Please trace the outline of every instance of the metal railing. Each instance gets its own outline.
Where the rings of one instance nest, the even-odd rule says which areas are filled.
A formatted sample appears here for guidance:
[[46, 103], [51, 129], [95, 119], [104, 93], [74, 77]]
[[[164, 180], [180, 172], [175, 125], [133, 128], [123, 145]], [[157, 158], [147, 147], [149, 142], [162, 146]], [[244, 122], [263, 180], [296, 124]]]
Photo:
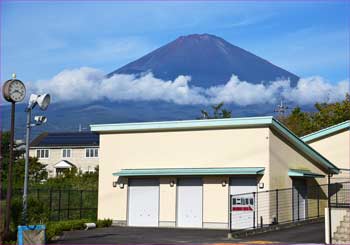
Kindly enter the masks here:
[[[35, 189], [30, 189], [28, 195], [29, 195], [29, 199], [33, 199], [41, 202], [43, 206], [48, 213], [49, 220], [52, 221], [66, 220], [83, 219], [97, 219], [97, 200], [98, 194], [97, 190], [86, 190], [64, 189], [43, 189], [37, 188]], [[18, 189], [13, 189], [13, 199], [21, 199], [23, 194], [23, 189], [22, 188]], [[6, 193], [2, 194], [6, 196]]]
[[330, 201], [331, 205], [331, 208], [350, 208], [350, 182], [342, 182], [340, 183], [336, 183], [332, 184], [330, 189], [332, 194], [331, 197]]
[[[289, 223], [324, 217], [325, 208], [328, 206], [328, 184], [323, 185], [307, 186], [294, 186], [294, 188], [270, 190], [266, 191], [230, 195], [230, 204], [229, 217], [230, 215], [229, 227], [230, 231], [234, 230], [255, 229], [278, 224]], [[333, 183], [330, 185], [331, 201], [331, 206], [343, 206], [350, 207], [350, 182], [344, 182], [340, 183]]]

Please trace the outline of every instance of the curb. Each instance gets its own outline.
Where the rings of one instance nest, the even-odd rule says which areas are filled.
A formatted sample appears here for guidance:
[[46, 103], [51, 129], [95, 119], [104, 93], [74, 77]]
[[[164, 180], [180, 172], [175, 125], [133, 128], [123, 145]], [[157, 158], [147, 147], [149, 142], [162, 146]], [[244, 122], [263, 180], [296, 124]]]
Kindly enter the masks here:
[[282, 230], [300, 226], [307, 224], [319, 223], [324, 222], [324, 217], [320, 218], [311, 219], [297, 222], [295, 222], [286, 223], [282, 224], [272, 225], [260, 228], [247, 230], [238, 231], [230, 232], [228, 233], [227, 238], [230, 239], [246, 237], [257, 234], [259, 234], [272, 231]]

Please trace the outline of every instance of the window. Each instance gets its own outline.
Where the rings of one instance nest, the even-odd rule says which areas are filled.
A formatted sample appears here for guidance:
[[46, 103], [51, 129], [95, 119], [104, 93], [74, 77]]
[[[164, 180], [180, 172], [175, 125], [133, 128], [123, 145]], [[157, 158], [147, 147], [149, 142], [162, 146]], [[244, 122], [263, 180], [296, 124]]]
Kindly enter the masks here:
[[37, 157], [40, 158], [49, 158], [49, 149], [38, 149], [37, 152]]
[[87, 158], [94, 157], [98, 157], [98, 148], [86, 148], [86, 156]]
[[70, 158], [71, 156], [71, 149], [63, 149], [62, 152], [62, 157], [65, 158]]

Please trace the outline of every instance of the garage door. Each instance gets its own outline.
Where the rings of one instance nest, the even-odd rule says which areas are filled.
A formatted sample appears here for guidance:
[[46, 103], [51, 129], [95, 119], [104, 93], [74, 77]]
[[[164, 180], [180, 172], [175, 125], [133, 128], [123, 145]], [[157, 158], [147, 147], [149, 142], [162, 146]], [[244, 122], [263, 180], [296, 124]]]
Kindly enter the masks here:
[[254, 226], [254, 216], [255, 202], [254, 195], [251, 193], [257, 191], [257, 182], [256, 177], [248, 178], [237, 178], [235, 177], [230, 179], [230, 192], [232, 200], [231, 212], [232, 212], [231, 220], [232, 224], [232, 229], [241, 229], [250, 228]]
[[184, 178], [178, 180], [177, 199], [177, 227], [202, 227], [202, 182], [201, 178]]
[[158, 226], [159, 214], [159, 179], [130, 179], [129, 182], [128, 212], [128, 226]]
[[305, 180], [303, 179], [293, 179], [293, 220], [298, 220], [305, 219], [307, 216], [307, 184]]

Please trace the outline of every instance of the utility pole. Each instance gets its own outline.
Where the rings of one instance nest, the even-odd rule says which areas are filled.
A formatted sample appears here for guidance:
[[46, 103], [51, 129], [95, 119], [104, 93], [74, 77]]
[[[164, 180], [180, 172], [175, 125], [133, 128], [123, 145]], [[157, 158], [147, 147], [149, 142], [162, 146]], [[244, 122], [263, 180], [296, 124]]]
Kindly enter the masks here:
[[279, 105], [277, 105], [276, 110], [275, 108], [274, 112], [277, 113], [277, 118], [279, 119], [283, 117], [284, 117], [285, 114], [289, 108], [284, 102], [282, 98], [281, 101]]

